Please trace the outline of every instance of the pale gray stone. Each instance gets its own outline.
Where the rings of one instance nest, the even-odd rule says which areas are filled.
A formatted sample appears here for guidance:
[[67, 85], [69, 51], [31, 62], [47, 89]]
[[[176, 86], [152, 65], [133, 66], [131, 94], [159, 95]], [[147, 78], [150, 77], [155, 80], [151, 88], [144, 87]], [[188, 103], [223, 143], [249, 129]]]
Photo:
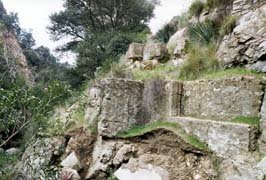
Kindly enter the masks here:
[[67, 167], [78, 171], [83, 168], [82, 167], [80, 160], [77, 157], [75, 152], [73, 152], [65, 158], [61, 163], [60, 165], [64, 167]]
[[240, 116], [251, 117], [260, 117], [260, 108], [262, 103], [261, 101], [264, 93], [262, 84], [260, 80], [252, 77], [242, 77], [238, 76], [240, 77], [236, 77], [225, 79], [207, 80], [184, 82], [184, 99], [183, 97], [184, 115], [187, 116], [205, 118], [224, 121], [229, 121], [236, 117]]

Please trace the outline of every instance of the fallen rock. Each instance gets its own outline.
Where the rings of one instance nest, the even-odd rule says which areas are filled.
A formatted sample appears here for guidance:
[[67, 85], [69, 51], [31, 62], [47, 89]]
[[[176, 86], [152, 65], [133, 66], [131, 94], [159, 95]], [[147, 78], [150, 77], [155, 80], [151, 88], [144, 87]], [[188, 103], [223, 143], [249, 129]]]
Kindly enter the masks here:
[[75, 153], [76, 152], [72, 152], [68, 157], [67, 155], [67, 158], [62, 161], [60, 165], [64, 167], [67, 167], [78, 171], [83, 168], [82, 167], [82, 166], [80, 162]]
[[117, 166], [124, 162], [124, 161], [128, 161], [130, 157], [130, 155], [132, 155], [135, 151], [135, 147], [132, 145], [126, 144], [122, 146], [117, 152], [113, 160], [113, 164]]
[[9, 155], [15, 155], [21, 152], [21, 150], [17, 148], [11, 148], [7, 150], [6, 149], [6, 153]]
[[60, 175], [60, 179], [65, 180], [79, 180], [81, 179], [77, 171], [73, 169], [66, 167], [62, 169]]
[[[63, 137], [54, 137], [52, 138], [41, 138], [27, 148], [24, 153], [21, 162], [18, 164], [21, 164], [18, 171], [19, 176], [23, 179], [45, 179], [49, 176], [49, 172], [47, 172], [48, 167], [50, 167], [53, 160], [56, 160], [56, 157], [60, 157], [61, 154], [64, 149], [65, 142], [65, 138]], [[54, 173], [57, 174], [57, 172]]]

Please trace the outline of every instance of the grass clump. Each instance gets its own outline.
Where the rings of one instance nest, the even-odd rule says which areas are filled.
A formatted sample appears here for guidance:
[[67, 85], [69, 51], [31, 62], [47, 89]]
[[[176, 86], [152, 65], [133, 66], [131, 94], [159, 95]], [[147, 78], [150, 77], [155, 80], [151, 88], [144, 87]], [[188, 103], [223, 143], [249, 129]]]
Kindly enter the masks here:
[[253, 76], [259, 78], [265, 77], [265, 74], [263, 73], [259, 73], [255, 71], [246, 69], [247, 68], [233, 68], [231, 69], [222, 70], [215, 72], [204, 73], [197, 79], [205, 79], [209, 80], [213, 79], [228, 78], [236, 76]]
[[232, 122], [236, 123], [240, 123], [252, 125], [258, 126], [260, 122], [260, 118], [258, 117], [251, 117], [237, 116], [239, 117], [234, 117], [236, 118], [232, 119]]
[[219, 34], [220, 32], [220, 36], [224, 36], [233, 32], [233, 31], [236, 26], [237, 20], [236, 16], [229, 16], [227, 17], [226, 17], [221, 26], [220, 30]]
[[208, 9], [214, 9], [218, 7], [223, 6], [230, 5], [232, 2], [232, 0], [207, 0], [205, 7]]
[[205, 5], [202, 1], [198, 0], [197, 0], [193, 2], [189, 9], [189, 12], [191, 16], [194, 16], [199, 17], [203, 10]]
[[215, 46], [216, 45], [210, 44], [207, 46], [202, 46], [195, 44], [194, 45], [190, 45], [188, 52], [189, 53], [187, 58], [184, 64], [180, 67], [180, 71], [179, 78], [182, 80], [193, 80], [197, 79], [201, 76], [206, 73], [213, 73], [218, 71], [221, 69], [217, 58], [216, 59]]
[[203, 150], [208, 151], [208, 149], [207, 145], [199, 140], [194, 136], [187, 134], [181, 127], [178, 123], [169, 122], [163, 121], [158, 121], [145, 126], [137, 126], [133, 127], [127, 131], [119, 132], [117, 135], [117, 137], [122, 138], [128, 138], [140, 136], [157, 129], [166, 129], [172, 131], [178, 136], [182, 138], [185, 142], [199, 149]]
[[218, 33], [217, 33], [219, 28], [217, 23], [213, 21], [209, 21], [209, 20], [202, 23], [198, 23], [189, 25], [188, 28], [190, 41], [197, 42], [195, 43], [200, 43], [204, 45], [206, 45], [212, 42], [218, 37]]
[[178, 75], [177, 68], [167, 64], [163, 64], [165, 65], [161, 65], [161, 66], [151, 70], [134, 70], [132, 71], [134, 79], [137, 80], [157, 79], [163, 79], [167, 80], [176, 79], [176, 78]]

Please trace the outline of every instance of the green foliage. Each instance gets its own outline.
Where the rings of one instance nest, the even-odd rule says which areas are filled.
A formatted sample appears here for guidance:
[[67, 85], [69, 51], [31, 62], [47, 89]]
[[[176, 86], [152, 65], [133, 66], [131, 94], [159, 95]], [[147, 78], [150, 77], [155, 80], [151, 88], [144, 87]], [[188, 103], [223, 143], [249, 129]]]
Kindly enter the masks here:
[[235, 16], [230, 16], [226, 17], [221, 26], [220, 31], [220, 36], [224, 36], [229, 34], [233, 32], [234, 28], [236, 27], [237, 19]]
[[[103, 66], [105, 61], [112, 60], [117, 61], [120, 55], [125, 53], [130, 43], [134, 41], [137, 42], [143, 42], [148, 32], [148, 22], [153, 16], [153, 10], [158, 3], [157, 0], [139, 0], [119, 1], [119, 3], [115, 0], [104, 0], [100, 1], [94, 0], [88, 2], [80, 0], [75, 1], [71, 0], [65, 0], [64, 10], [58, 13], [52, 14], [50, 17], [51, 23], [49, 30], [54, 38], [55, 39], [59, 39], [71, 36], [73, 40], [66, 44], [61, 50], [73, 50], [77, 55], [77, 64], [68, 74], [71, 79], [71, 83], [75, 86], [79, 86], [87, 79], [93, 79], [96, 71], [99, 67]], [[74, 77], [70, 75], [78, 75]]]
[[178, 136], [181, 138], [187, 143], [193, 146], [202, 150], [208, 150], [208, 149], [207, 145], [198, 140], [197, 138], [193, 136], [186, 133], [181, 127], [178, 123], [169, 122], [163, 121], [159, 121], [147, 125], [145, 126], [137, 126], [133, 127], [127, 131], [117, 133], [117, 137], [122, 138], [129, 138], [139, 136], [141, 136], [149, 132], [153, 131], [157, 129], [166, 129], [172, 131]]
[[189, 9], [189, 13], [192, 17], [193, 16], [199, 17], [203, 10], [205, 5], [202, 1], [198, 0], [197, 0], [193, 2]]
[[206, 8], [211, 9], [215, 9], [216, 7], [225, 6], [232, 4], [232, 0], [207, 0], [206, 4]]
[[206, 21], [206, 22], [189, 25], [189, 34], [190, 40], [198, 43], [207, 44], [211, 43], [214, 40], [218, 37], [218, 26], [215, 22], [211, 21]]
[[14, 172], [13, 173], [14, 167], [18, 159], [18, 156], [16, 155], [9, 155], [3, 152], [0, 152], [0, 180], [5, 180], [12, 179], [12, 175]]
[[155, 79], [157, 79], [156, 78], [169, 80], [176, 79], [176, 78], [178, 75], [178, 73], [177, 68], [176, 68], [173, 66], [167, 64], [156, 68], [152, 70], [134, 70], [132, 71], [134, 79], [138, 80]]
[[232, 120], [231, 122], [237, 123], [241, 123], [253, 125], [258, 126], [260, 123], [260, 118], [258, 117], [249, 117], [239, 116], [233, 119]]
[[162, 42], [167, 43], [171, 36], [176, 32], [176, 28], [170, 25], [171, 24], [167, 24], [165, 25], [157, 32], [155, 36], [156, 38], [157, 39]]
[[0, 23], [4, 24], [8, 31], [12, 32], [16, 35], [20, 33], [21, 29], [19, 23], [18, 14], [16, 13], [10, 12], [12, 13], [8, 14], [5, 12], [0, 15]]
[[191, 17], [189, 13], [190, 12], [186, 12], [182, 13], [179, 17], [178, 24], [178, 28], [180, 28], [180, 29], [185, 27], [188, 26], [189, 22], [189, 21]]
[[[18, 86], [14, 85], [11, 89], [1, 89], [0, 91], [1, 95], [0, 100], [0, 134], [2, 135], [3, 141], [7, 140], [18, 135], [23, 131], [25, 136], [32, 137], [38, 132], [42, 129], [44, 130], [47, 126], [47, 121], [48, 117], [53, 110], [53, 107], [66, 99], [70, 96], [71, 92], [68, 86], [61, 84], [57, 82], [52, 82], [46, 87], [35, 87], [31, 88], [24, 86]], [[0, 145], [1, 148], [1, 142]]]
[[218, 61], [216, 57], [215, 45], [211, 44], [207, 46], [203, 46], [196, 44], [190, 46], [188, 50], [188, 56], [184, 64], [180, 67], [180, 71], [179, 78], [187, 80], [193, 80], [199, 78], [203, 74], [216, 72], [220, 70], [220, 66]]

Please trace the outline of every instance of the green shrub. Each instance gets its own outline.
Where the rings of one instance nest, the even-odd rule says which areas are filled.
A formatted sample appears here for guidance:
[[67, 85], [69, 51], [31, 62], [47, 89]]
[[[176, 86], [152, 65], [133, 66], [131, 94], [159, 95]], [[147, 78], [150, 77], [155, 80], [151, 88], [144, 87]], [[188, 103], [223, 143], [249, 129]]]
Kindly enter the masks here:
[[179, 17], [178, 24], [178, 28], [180, 29], [186, 27], [189, 23], [189, 21], [191, 17], [189, 13], [187, 12], [182, 13]]
[[39, 88], [38, 86], [33, 88], [19, 86], [15, 86], [11, 89], [0, 89], [1, 96], [0, 97], [0, 132], [2, 135], [2, 139], [0, 139], [0, 147], [5, 145], [13, 138], [21, 134], [28, 140], [35, 135], [42, 129], [43, 131], [47, 126], [47, 120], [48, 116], [52, 113], [54, 107], [69, 97], [71, 93], [68, 86], [66, 86], [57, 82], [52, 82], [46, 87]]
[[193, 44], [195, 45], [190, 45], [188, 52], [189, 53], [187, 58], [184, 64], [180, 67], [179, 78], [182, 79], [188, 80], [192, 80], [196, 79], [205, 73], [209, 73], [219, 71], [220, 67], [219, 63], [216, 57], [215, 45], [211, 44], [207, 46], [202, 46], [198, 44]]
[[218, 37], [218, 26], [215, 22], [211, 21], [205, 21], [207, 22], [193, 24], [189, 25], [188, 30], [189, 28], [189, 34], [190, 40], [195, 42], [204, 44], [208, 44], [214, 40]]
[[228, 16], [223, 22], [220, 29], [220, 36], [222, 36], [232, 33], [235, 27], [236, 27], [237, 19], [235, 16]]
[[215, 9], [216, 7], [230, 5], [232, 2], [232, 0], [207, 0], [206, 4], [206, 8], [211, 9]]
[[199, 17], [203, 10], [205, 5], [202, 1], [198, 0], [197, 0], [193, 2], [189, 9], [189, 12], [191, 16], [194, 16]]

